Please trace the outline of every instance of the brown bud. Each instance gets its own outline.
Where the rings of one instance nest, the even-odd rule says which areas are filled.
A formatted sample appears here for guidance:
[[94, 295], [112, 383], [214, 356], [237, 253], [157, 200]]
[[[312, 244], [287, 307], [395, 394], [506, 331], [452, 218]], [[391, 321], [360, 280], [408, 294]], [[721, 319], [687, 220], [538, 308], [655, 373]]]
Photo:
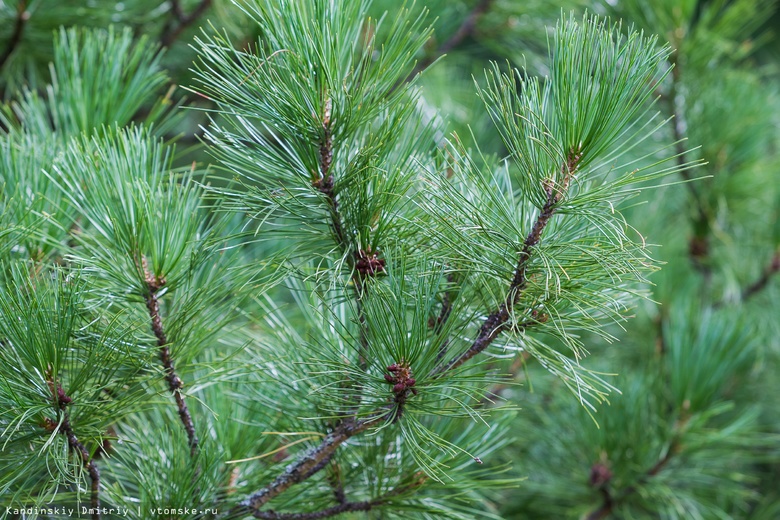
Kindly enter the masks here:
[[609, 468], [605, 464], [597, 463], [592, 466], [590, 473], [589, 482], [591, 486], [595, 488], [599, 488], [603, 486], [608, 483], [611, 479], [613, 475]]

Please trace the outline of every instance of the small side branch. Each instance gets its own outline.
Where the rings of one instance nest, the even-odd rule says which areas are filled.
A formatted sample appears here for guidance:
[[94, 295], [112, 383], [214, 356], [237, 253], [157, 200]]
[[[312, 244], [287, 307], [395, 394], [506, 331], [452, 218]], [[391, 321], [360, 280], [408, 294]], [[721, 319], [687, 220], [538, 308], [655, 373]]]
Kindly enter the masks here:
[[49, 418], [45, 418], [42, 425], [47, 431], [54, 432], [59, 426], [59, 432], [67, 437], [69, 452], [77, 455], [91, 480], [90, 511], [92, 520], [101, 520], [99, 491], [100, 487], [100, 471], [85, 446], [80, 442], [74, 431], [70, 421], [70, 416], [66, 409], [74, 400], [66, 394], [60, 383], [55, 381], [51, 367], [46, 372], [46, 381], [52, 396], [55, 407], [62, 418], [60, 425]]
[[602, 505], [596, 510], [590, 513], [586, 518], [586, 520], [601, 520], [609, 516], [612, 512], [614, 505], [614, 501], [611, 494], [607, 488], [603, 488], [599, 490], [602, 495], [603, 499]]
[[459, 27], [451, 37], [444, 42], [432, 53], [419, 62], [407, 78], [407, 81], [411, 80], [418, 74], [442, 56], [456, 48], [467, 38], [473, 35], [480, 18], [489, 10], [494, 0], [480, 0], [463, 21]]
[[702, 195], [696, 187], [686, 167], [687, 162], [683, 136], [684, 122], [682, 114], [677, 105], [677, 87], [681, 80], [681, 71], [676, 53], [671, 56], [672, 67], [671, 74], [672, 79], [667, 99], [673, 120], [672, 129], [675, 146], [676, 159], [680, 174], [690, 194], [692, 210], [696, 213], [692, 217], [693, 235], [689, 240], [689, 256], [695, 268], [705, 275], [709, 275], [709, 268], [706, 261], [710, 253], [710, 219]]
[[163, 46], [168, 47], [180, 36], [182, 32], [190, 26], [200, 17], [204, 14], [206, 10], [210, 7], [212, 0], [202, 0], [194, 10], [188, 15], [185, 14], [179, 0], [170, 0], [174, 21], [169, 23], [166, 27], [161, 38], [161, 42]]
[[319, 511], [307, 513], [282, 513], [271, 510], [265, 511], [256, 511], [252, 514], [255, 518], [269, 520], [314, 520], [327, 518], [350, 512], [368, 511], [384, 502], [378, 499], [377, 500], [357, 502], [347, 502], [328, 508]]
[[151, 321], [151, 328], [157, 340], [161, 361], [165, 372], [165, 376], [169, 389], [176, 401], [179, 415], [188, 437], [191, 455], [195, 456], [198, 450], [199, 442], [191, 416], [181, 391], [183, 383], [177, 374], [172, 360], [167, 337], [164, 330], [160, 313], [159, 300], [157, 293], [161, 287], [165, 285], [165, 279], [152, 275], [144, 264], [144, 269], [148, 290], [145, 300]]
[[[545, 181], [544, 188], [548, 198], [545, 203], [525, 240], [506, 299], [501, 304], [498, 309], [488, 316], [480, 329], [478, 336], [467, 350], [444, 365], [440, 365], [431, 375], [436, 377], [456, 368], [486, 349], [501, 333], [509, 328], [512, 307], [516, 304], [527, 284], [527, 268], [533, 249], [541, 242], [542, 235], [550, 220], [556, 211], [559, 203], [568, 189], [572, 177], [576, 170], [581, 158], [580, 152], [572, 149], [561, 169], [561, 181], [557, 185], [551, 180]], [[532, 320], [515, 326], [519, 328], [524, 328], [540, 322], [540, 320]]]
[[[434, 319], [432, 319], [430, 325], [433, 329], [434, 334], [439, 334], [443, 329], [451, 315], [453, 303], [451, 295], [449, 291], [444, 291], [442, 298], [442, 302], [439, 316]], [[439, 347], [436, 361], [438, 362], [443, 359], [447, 352], [449, 340], [445, 339]], [[453, 283], [455, 277], [450, 272], [447, 276], [448, 285]]]
[[26, 0], [19, 0], [17, 6], [17, 14], [12, 35], [7, 44], [5, 49], [0, 57], [0, 70], [4, 67], [7, 61], [21, 41], [25, 26], [31, 14], [26, 10], [27, 4]]
[[343, 505], [348, 502], [346, 496], [343, 483], [341, 471], [339, 464], [334, 460], [331, 465], [331, 471], [328, 477], [328, 481], [333, 491], [334, 497], [338, 504]]
[[318, 511], [305, 513], [284, 513], [271, 510], [263, 511], [256, 511], [252, 513], [255, 518], [267, 520], [315, 520], [327, 518], [350, 512], [369, 511], [388, 502], [393, 498], [397, 496], [417, 488], [424, 484], [426, 480], [426, 476], [419, 476], [419, 478], [410, 484], [397, 488], [381, 496], [368, 501], [352, 502], [346, 501], [335, 506]]
[[364, 370], [367, 366], [366, 353], [368, 349], [365, 316], [362, 301], [367, 279], [385, 271], [385, 260], [379, 257], [377, 252], [373, 252], [370, 247], [365, 250], [351, 251], [348, 237], [345, 232], [335, 188], [335, 180], [332, 171], [334, 149], [332, 133], [332, 101], [325, 92], [323, 102], [323, 112], [321, 118], [322, 133], [319, 143], [319, 171], [313, 173], [312, 184], [325, 198], [330, 215], [330, 225], [334, 239], [342, 253], [346, 255], [347, 264], [352, 272], [352, 279], [360, 330], [360, 343], [359, 364]]
[[612, 473], [604, 466], [600, 464], [595, 464], [591, 471], [591, 485], [597, 487], [603, 498], [602, 503], [599, 508], [591, 512], [586, 518], [586, 520], [602, 520], [610, 515], [618, 502], [635, 493], [638, 491], [637, 485], [647, 481], [661, 472], [671, 460], [679, 447], [678, 441], [675, 437], [665, 454], [649, 470], [639, 477], [637, 483], [628, 487], [617, 496], [609, 490], [608, 485], [612, 477]]
[[336, 242], [342, 250], [346, 250], [347, 245], [340, 213], [338, 207], [338, 203], [334, 189], [335, 183], [331, 170], [333, 159], [332, 120], [332, 103], [329, 97], [325, 97], [322, 118], [322, 138], [319, 144], [320, 168], [312, 182], [313, 186], [325, 196], [331, 215], [331, 226]]
[[92, 520], [100, 520], [101, 516], [100, 509], [99, 491], [100, 485], [100, 473], [97, 466], [90, 456], [88, 451], [83, 444], [79, 441], [74, 432], [70, 423], [68, 414], [65, 414], [61, 427], [68, 440], [69, 449], [80, 458], [91, 479], [91, 497], [90, 501], [91, 509], [91, 516]]
[[764, 270], [761, 275], [757, 280], [742, 291], [742, 301], [747, 300], [761, 291], [768, 285], [773, 275], [780, 272], [780, 248], [778, 248], [768, 266]]

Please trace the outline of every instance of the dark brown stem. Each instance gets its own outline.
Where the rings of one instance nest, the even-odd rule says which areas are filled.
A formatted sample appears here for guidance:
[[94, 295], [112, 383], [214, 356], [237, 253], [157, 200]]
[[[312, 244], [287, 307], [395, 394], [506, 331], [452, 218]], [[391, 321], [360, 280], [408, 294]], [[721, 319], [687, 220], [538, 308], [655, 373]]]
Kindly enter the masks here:
[[609, 516], [612, 512], [617, 501], [622, 500], [638, 491], [637, 486], [641, 483], [645, 482], [652, 477], [655, 476], [663, 470], [673, 457], [679, 446], [676, 436], [666, 453], [648, 471], [639, 478], [637, 484], [627, 487], [617, 498], [612, 495], [605, 484], [599, 489], [603, 497], [602, 505], [587, 516], [585, 520], [601, 520]]
[[206, 10], [210, 7], [212, 0], [202, 0], [194, 10], [188, 16], [184, 13], [179, 0], [170, 0], [172, 11], [175, 21], [167, 26], [161, 38], [161, 42], [163, 46], [168, 47], [180, 36], [182, 32], [190, 26], [200, 17], [204, 14]]
[[780, 271], [780, 247], [775, 253], [770, 263], [764, 270], [761, 275], [757, 280], [742, 291], [742, 301], [747, 300], [761, 291], [767, 286], [773, 276]]
[[[433, 330], [434, 334], [439, 334], [447, 323], [452, 311], [452, 305], [453, 303], [449, 292], [445, 291], [443, 294], [441, 307], [439, 315], [433, 324]], [[446, 355], [449, 344], [449, 339], [444, 339], [439, 347], [436, 361], [439, 362]], [[452, 284], [454, 280], [454, 276], [451, 273], [447, 275], [447, 280], [448, 284]]]
[[480, 0], [466, 17], [452, 36], [444, 42], [432, 53], [419, 62], [408, 76], [406, 81], [410, 80], [442, 56], [459, 46], [464, 40], [474, 34], [478, 21], [490, 8], [494, 0]]
[[85, 447], [78, 439], [73, 431], [69, 421], [69, 415], [65, 414], [61, 427], [63, 432], [67, 437], [70, 450], [78, 455], [89, 475], [91, 480], [91, 516], [92, 520], [100, 520], [101, 516], [100, 511], [99, 488], [100, 488], [100, 474], [97, 466], [90, 456], [88, 451]]
[[343, 484], [340, 466], [334, 461], [331, 465], [331, 471], [328, 477], [329, 484], [330, 484], [337, 503], [342, 505], [347, 503], [347, 500]]
[[375, 507], [385, 502], [381, 499], [358, 502], [347, 502], [328, 508], [319, 511], [307, 513], [282, 513], [271, 510], [265, 511], [255, 511], [251, 514], [256, 518], [270, 520], [313, 520], [327, 518], [349, 512], [368, 511]]
[[21, 41], [25, 26], [31, 14], [26, 10], [27, 4], [26, 0], [19, 0], [17, 6], [17, 15], [13, 32], [6, 46], [6, 48], [0, 56], [0, 70], [5, 66], [5, 64]]
[[332, 106], [330, 98], [325, 97], [322, 118], [322, 138], [319, 144], [320, 168], [318, 175], [313, 181], [313, 185], [325, 196], [331, 216], [331, 220], [330, 225], [337, 243], [342, 250], [346, 251], [347, 245], [340, 213], [338, 209], [338, 203], [334, 189], [334, 178], [330, 171], [332, 166], [333, 158], [332, 123], [331, 115], [332, 111]]
[[199, 442], [191, 416], [181, 391], [183, 385], [182, 381], [176, 373], [170, 352], [168, 340], [164, 330], [161, 317], [157, 292], [164, 283], [164, 280], [153, 277], [147, 272], [147, 282], [149, 290], [145, 298], [151, 322], [152, 331], [157, 339], [161, 361], [165, 371], [165, 378], [168, 383], [169, 389], [176, 401], [179, 415], [188, 436], [191, 456], [195, 456], [198, 450]]
[[[469, 348], [446, 364], [438, 367], [431, 375], [437, 377], [460, 366], [467, 361], [486, 349], [501, 333], [509, 328], [510, 314], [513, 306], [519, 299], [527, 283], [527, 268], [533, 249], [540, 241], [544, 230], [557, 209], [558, 204], [567, 190], [573, 174], [576, 170], [581, 157], [578, 151], [572, 150], [561, 170], [561, 180], [558, 186], [550, 180], [545, 181], [544, 187], [547, 194], [547, 199], [545, 203], [525, 240], [506, 299], [501, 303], [500, 307], [486, 318], [477, 337]], [[522, 328], [538, 323], [537, 319], [516, 326]]]
[[[331, 171], [333, 160], [332, 115], [332, 100], [326, 95], [323, 103], [322, 126], [322, 136], [319, 146], [320, 169], [312, 183], [325, 197], [330, 215], [330, 225], [335, 241], [343, 253], [349, 253], [349, 245], [345, 233], [335, 189], [335, 181]], [[367, 341], [365, 315], [363, 311], [362, 298], [365, 287], [365, 276], [359, 272], [357, 262], [353, 255], [347, 254], [347, 262], [353, 273], [352, 278], [360, 330], [360, 340], [359, 364], [364, 370], [367, 366], [366, 354], [367, 350]], [[384, 261], [373, 259], [383, 263], [376, 270], [384, 270]], [[367, 257], [369, 263], [373, 258]], [[366, 254], [362, 249], [359, 253]]]
[[[51, 367], [46, 372], [46, 381], [52, 396], [55, 407], [62, 416], [59, 432], [66, 436], [68, 441], [69, 451], [76, 454], [79, 458], [90, 477], [91, 483], [91, 520], [101, 520], [99, 495], [100, 485], [100, 471], [85, 446], [77, 438], [70, 422], [70, 416], [66, 409], [72, 404], [73, 399], [67, 395], [60, 383], [54, 379]], [[42, 426], [48, 431], [53, 431], [57, 427], [55, 421], [45, 418]]]
[[249, 497], [240, 504], [243, 509], [252, 513], [258, 518], [264, 518], [256, 515], [263, 505], [292, 486], [307, 479], [325, 466], [340, 445], [352, 437], [381, 422], [386, 420], [387, 416], [383, 414], [369, 419], [359, 420], [352, 418], [345, 420], [335, 428], [332, 432], [325, 436], [319, 445], [307, 451], [291, 464], [269, 485]]
[[685, 124], [677, 103], [677, 87], [681, 80], [681, 71], [676, 52], [671, 56], [672, 68], [671, 75], [672, 79], [669, 91], [668, 100], [670, 110], [673, 117], [672, 126], [673, 136], [675, 143], [676, 160], [685, 185], [689, 191], [695, 216], [693, 216], [693, 235], [689, 241], [689, 255], [694, 267], [705, 275], [709, 276], [709, 269], [706, 262], [709, 252], [710, 219], [701, 193], [697, 189], [689, 172], [686, 168], [686, 150], [684, 145], [683, 130]]
[[614, 506], [614, 502], [612, 497], [609, 491], [606, 487], [603, 487], [599, 490], [603, 497], [603, 501], [601, 506], [596, 510], [589, 514], [586, 518], [586, 520], [601, 520], [609, 516], [612, 512]]
[[381, 496], [368, 501], [354, 502], [343, 502], [338, 505], [315, 512], [301, 513], [282, 513], [271, 510], [261, 511], [253, 511], [252, 515], [256, 518], [267, 520], [316, 520], [335, 516], [349, 512], [368, 511], [374, 508], [385, 504], [395, 497], [419, 487], [425, 482], [426, 478], [422, 476], [412, 483], [408, 485], [397, 488]]

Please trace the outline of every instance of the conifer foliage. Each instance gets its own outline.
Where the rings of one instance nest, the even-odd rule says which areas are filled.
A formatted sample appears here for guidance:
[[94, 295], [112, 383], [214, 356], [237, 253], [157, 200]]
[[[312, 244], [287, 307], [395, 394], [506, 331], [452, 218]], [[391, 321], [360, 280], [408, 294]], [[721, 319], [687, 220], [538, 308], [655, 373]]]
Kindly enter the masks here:
[[[770, 519], [774, 500], [759, 495], [755, 466], [777, 456], [760, 425], [758, 408], [735, 409], [726, 382], [740, 380], [765, 353], [760, 335], [732, 304], [770, 286], [775, 263], [741, 291], [712, 281], [721, 264], [718, 204], [740, 207], [729, 171], [755, 172], [773, 138], [757, 141], [700, 129], [714, 109], [689, 102], [685, 94], [701, 82], [715, 104], [717, 92], [697, 70], [696, 45], [662, 40], [675, 32], [660, 3], [652, 10], [630, 0], [610, 7], [612, 17], [564, 12], [550, 30], [546, 56], [530, 54], [535, 70], [520, 68], [498, 39], [488, 46], [505, 62], [481, 63], [475, 79], [450, 85], [471, 90], [471, 129], [449, 124], [435, 84], [443, 53], [484, 38], [479, 28], [519, 14], [510, 2], [475, 1], [457, 26], [448, 28], [449, 8], [437, 22], [423, 6], [392, 7], [366, 0], [132, 1], [102, 13], [125, 28], [57, 28], [49, 55], [25, 54], [25, 45], [52, 26], [38, 2], [21, 0], [6, 16], [15, 22], [0, 60], [6, 100], [0, 112], [0, 454], [0, 518], [207, 518], [316, 519], [347, 515], [382, 518], [688, 518], [726, 518], [751, 509]], [[633, 201], [664, 180], [671, 197], [687, 197], [693, 233], [683, 263], [699, 274], [712, 301], [696, 302], [670, 293], [643, 235], [662, 226], [646, 223]], [[650, 326], [659, 339], [651, 370], [635, 359], [615, 370], [616, 339], [643, 353], [631, 327], [646, 327], [650, 296], [669, 305]], [[738, 128], [749, 128], [767, 94], [760, 79], [737, 66], [718, 82], [725, 88], [756, 87], [731, 117]], [[728, 26], [745, 1], [689, 13], [702, 26]], [[712, 179], [678, 185], [707, 168]], [[701, 149], [689, 150], [683, 134], [697, 135]], [[476, 133], [481, 121], [489, 124], [493, 142]], [[686, 467], [707, 483], [686, 483]], [[724, 497], [707, 496], [706, 485], [721, 487]], [[177, 93], [172, 81], [183, 81], [189, 100]], [[539, 390], [515, 384], [531, 375]], [[731, 39], [757, 30], [747, 23]], [[177, 58], [193, 61], [185, 74]]]

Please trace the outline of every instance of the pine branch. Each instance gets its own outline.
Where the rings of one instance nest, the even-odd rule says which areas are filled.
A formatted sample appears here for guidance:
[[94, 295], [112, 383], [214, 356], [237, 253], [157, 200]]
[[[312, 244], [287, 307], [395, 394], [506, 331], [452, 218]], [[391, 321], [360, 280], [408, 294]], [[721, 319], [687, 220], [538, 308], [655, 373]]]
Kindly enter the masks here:
[[70, 450], [79, 456], [91, 479], [91, 498], [90, 502], [91, 508], [91, 516], [92, 520], [100, 520], [101, 516], [100, 509], [99, 491], [100, 485], [100, 474], [97, 466], [90, 456], [86, 448], [78, 439], [73, 431], [68, 414], [65, 414], [61, 426], [63, 434], [67, 437]]
[[[607, 486], [612, 477], [612, 472], [602, 464], [595, 464], [591, 470], [591, 485], [598, 488], [603, 497], [602, 505], [586, 517], [586, 520], [600, 520], [609, 516], [618, 502], [635, 493], [638, 491], [638, 485], [646, 481], [661, 472], [667, 465], [677, 452], [679, 445], [679, 439], [675, 435], [669, 448], [664, 454], [647, 472], [640, 477], [638, 483], [627, 488], [620, 494], [620, 497], [615, 497], [609, 490]], [[687, 422], [684, 420], [676, 427], [679, 428]]]
[[759, 278], [755, 282], [751, 284], [742, 291], [742, 302], [747, 300], [761, 291], [768, 285], [773, 275], [780, 272], [780, 248], [778, 248], [768, 266], [764, 270]]
[[443, 43], [432, 53], [419, 62], [408, 76], [406, 81], [409, 81], [441, 57], [457, 47], [467, 38], [473, 35], [479, 20], [490, 8], [494, 0], [480, 0], [466, 17], [452, 36]]
[[181, 34], [185, 30], [204, 14], [206, 10], [210, 7], [212, 0], [201, 0], [200, 4], [188, 15], [185, 14], [179, 0], [170, 0], [173, 16], [175, 20], [175, 27], [171, 27], [170, 22], [166, 27], [161, 37], [161, 44], [168, 48]]
[[328, 477], [328, 481], [333, 491], [334, 497], [338, 504], [345, 504], [347, 501], [342, 478], [341, 469], [337, 462], [333, 461], [332, 466], [332, 472]]
[[[442, 297], [442, 303], [439, 315], [433, 324], [433, 330], [434, 334], [440, 333], [451, 315], [452, 309], [452, 301], [449, 292], [445, 291]], [[437, 355], [437, 362], [443, 359], [447, 352], [449, 340], [445, 339], [439, 347], [439, 351]], [[447, 275], [447, 281], [452, 284], [453, 281], [453, 276], [451, 273]]]
[[[91, 520], [101, 520], [99, 495], [100, 483], [100, 473], [98, 468], [85, 446], [80, 442], [74, 431], [70, 422], [70, 416], [66, 409], [73, 401], [71, 397], [67, 395], [59, 382], [56, 383], [51, 370], [47, 370], [46, 375], [47, 384], [52, 394], [52, 398], [56, 407], [62, 416], [59, 432], [66, 436], [70, 452], [77, 455], [90, 476], [91, 484]], [[47, 418], [44, 422], [44, 428], [53, 432], [57, 427], [55, 422]]]
[[[572, 177], [582, 156], [578, 151], [570, 150], [566, 163], [561, 166], [561, 183], [557, 187], [552, 180], [546, 180], [544, 188], [547, 194], [547, 199], [544, 205], [525, 240], [523, 248], [507, 295], [505, 300], [498, 309], [488, 316], [483, 324], [477, 337], [467, 350], [444, 365], [440, 365], [431, 375], [438, 378], [445, 373], [458, 367], [487, 348], [501, 333], [509, 328], [508, 324], [512, 308], [519, 299], [527, 283], [526, 273], [533, 249], [540, 241], [545, 228], [556, 211], [558, 204], [567, 190]], [[517, 328], [523, 329], [541, 321], [535, 320], [518, 324]]]
[[291, 464], [269, 485], [249, 497], [240, 504], [241, 510], [235, 512], [250, 511], [255, 515], [263, 505], [292, 486], [307, 479], [326, 466], [339, 446], [350, 438], [387, 419], [387, 413], [366, 419], [358, 420], [352, 418], [345, 420], [330, 433], [324, 437], [319, 445], [307, 451]]
[[609, 516], [612, 512], [614, 506], [614, 502], [611, 494], [607, 488], [604, 487], [599, 490], [603, 497], [603, 502], [601, 506], [586, 517], [586, 520], [601, 520]]
[[13, 32], [4, 51], [0, 57], [0, 70], [4, 67], [7, 61], [21, 41], [25, 26], [30, 17], [30, 13], [26, 9], [26, 0], [19, 0], [17, 7], [17, 15]]
[[669, 57], [672, 64], [671, 75], [672, 80], [667, 98], [673, 119], [672, 124], [673, 138], [675, 142], [676, 159], [680, 174], [689, 192], [696, 215], [693, 222], [694, 234], [689, 241], [689, 255], [696, 269], [704, 274], [708, 274], [706, 265], [703, 261], [709, 256], [709, 218], [703, 202], [702, 197], [692, 181], [694, 180], [686, 167], [686, 149], [684, 145], [683, 129], [684, 123], [682, 114], [677, 105], [677, 88], [681, 80], [681, 71], [676, 52]]
[[333, 159], [332, 120], [332, 100], [326, 95], [323, 105], [322, 126], [323, 132], [319, 147], [320, 169], [318, 173], [318, 178], [312, 181], [313, 186], [325, 196], [331, 217], [330, 224], [336, 242], [343, 254], [347, 254], [347, 264], [352, 272], [352, 279], [360, 331], [359, 344], [360, 342], [359, 365], [365, 369], [367, 365], [366, 353], [368, 349], [367, 340], [367, 325], [362, 303], [362, 299], [366, 284], [367, 277], [376, 275], [384, 270], [385, 262], [370, 251], [361, 250], [351, 255], [347, 240], [336, 194], [334, 190], [335, 181], [331, 171]]
[[263, 511], [256, 511], [252, 513], [255, 518], [267, 520], [315, 520], [332, 517], [348, 512], [369, 511], [374, 508], [385, 504], [394, 497], [412, 490], [422, 485], [427, 478], [421, 476], [419, 479], [408, 485], [397, 488], [381, 496], [368, 501], [354, 502], [343, 502], [338, 505], [315, 512], [303, 513], [282, 513], [271, 510]]
[[164, 330], [160, 313], [158, 291], [166, 283], [165, 279], [151, 274], [148, 270], [144, 258], [142, 262], [148, 290], [145, 300], [151, 321], [151, 326], [160, 350], [160, 358], [165, 371], [165, 376], [170, 391], [176, 400], [179, 416], [188, 436], [191, 456], [195, 456], [198, 450], [199, 442], [195, 429], [192, 418], [181, 391], [183, 385], [182, 381], [175, 371], [175, 367], [171, 358], [168, 340]]

